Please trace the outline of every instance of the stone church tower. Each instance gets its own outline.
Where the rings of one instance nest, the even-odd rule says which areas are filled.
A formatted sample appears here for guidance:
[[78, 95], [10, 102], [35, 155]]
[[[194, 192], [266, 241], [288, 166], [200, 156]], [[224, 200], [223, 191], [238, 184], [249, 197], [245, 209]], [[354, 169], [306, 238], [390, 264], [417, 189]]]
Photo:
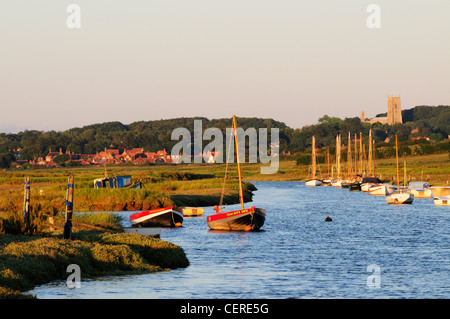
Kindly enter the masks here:
[[387, 120], [387, 124], [391, 125], [397, 123], [402, 123], [401, 105], [400, 96], [397, 97], [393, 96], [392, 97], [388, 97], [388, 101]]
[[372, 124], [378, 122], [383, 124], [387, 124], [392, 125], [398, 123], [403, 123], [402, 121], [401, 104], [400, 96], [397, 97], [393, 95], [392, 97], [388, 97], [388, 103], [387, 116], [385, 117], [377, 117], [370, 119], [366, 119], [365, 116], [364, 112], [361, 112], [361, 123], [368, 122]]

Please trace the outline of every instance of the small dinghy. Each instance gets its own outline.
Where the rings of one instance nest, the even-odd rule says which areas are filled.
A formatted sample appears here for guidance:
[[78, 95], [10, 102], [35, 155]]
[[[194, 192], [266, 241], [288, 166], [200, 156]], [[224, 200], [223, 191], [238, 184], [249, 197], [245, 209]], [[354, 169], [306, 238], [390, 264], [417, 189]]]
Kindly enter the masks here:
[[183, 220], [183, 213], [173, 210], [172, 206], [168, 207], [161, 208], [135, 213], [130, 216], [130, 220], [131, 226], [136, 227], [181, 227]]

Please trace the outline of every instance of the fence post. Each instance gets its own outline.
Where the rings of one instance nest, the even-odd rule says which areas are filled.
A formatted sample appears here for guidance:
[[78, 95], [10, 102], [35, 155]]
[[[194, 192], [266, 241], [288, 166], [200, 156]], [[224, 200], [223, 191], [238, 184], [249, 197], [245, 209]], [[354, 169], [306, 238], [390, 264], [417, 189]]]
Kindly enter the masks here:
[[30, 177], [25, 175], [24, 199], [24, 221], [26, 225], [29, 225], [30, 221]]
[[68, 177], [68, 181], [66, 195], [66, 213], [65, 217], [64, 234], [64, 239], [72, 239], [72, 222], [73, 204], [74, 182], [74, 176], [72, 175]]

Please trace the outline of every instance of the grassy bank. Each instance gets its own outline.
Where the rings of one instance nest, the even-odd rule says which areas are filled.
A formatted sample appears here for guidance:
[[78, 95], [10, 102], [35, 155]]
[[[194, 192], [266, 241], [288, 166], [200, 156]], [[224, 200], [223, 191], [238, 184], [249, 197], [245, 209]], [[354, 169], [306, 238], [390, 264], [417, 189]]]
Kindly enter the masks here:
[[[103, 176], [104, 172], [103, 168], [97, 167], [62, 169], [48, 169], [14, 170], [0, 172], [0, 211], [13, 212], [22, 210], [23, 200], [23, 183], [25, 175], [29, 175], [31, 180], [31, 200], [37, 211], [44, 211], [56, 214], [65, 210], [65, 195], [68, 175], [73, 174], [75, 178], [75, 190], [74, 211], [119, 211], [144, 210], [168, 206], [210, 206], [219, 204], [223, 185], [223, 174], [218, 176], [209, 174], [207, 168], [204, 174], [183, 171], [184, 169], [191, 170], [187, 166], [168, 166], [142, 167], [116, 166], [108, 167], [109, 176], [132, 175], [134, 180], [142, 181], [143, 189], [93, 189], [93, 180]], [[224, 199], [226, 204], [239, 203], [238, 184], [236, 179], [231, 178], [226, 181]], [[244, 186], [244, 201], [251, 201], [253, 193], [256, 188], [247, 182]]]
[[112, 214], [94, 214], [87, 216], [74, 216], [74, 220], [100, 225], [109, 229], [108, 231], [74, 229], [73, 240], [63, 240], [62, 231], [43, 231], [39, 228], [31, 235], [21, 235], [20, 224], [21, 217], [10, 214], [2, 213], [0, 219], [0, 298], [34, 298], [30, 295], [23, 295], [22, 292], [30, 290], [37, 285], [46, 283], [57, 279], [66, 280], [70, 274], [66, 268], [71, 264], [79, 265], [81, 272], [81, 280], [98, 276], [132, 274], [162, 271], [188, 266], [189, 262], [182, 248], [178, 246], [156, 238], [120, 232], [117, 217]]

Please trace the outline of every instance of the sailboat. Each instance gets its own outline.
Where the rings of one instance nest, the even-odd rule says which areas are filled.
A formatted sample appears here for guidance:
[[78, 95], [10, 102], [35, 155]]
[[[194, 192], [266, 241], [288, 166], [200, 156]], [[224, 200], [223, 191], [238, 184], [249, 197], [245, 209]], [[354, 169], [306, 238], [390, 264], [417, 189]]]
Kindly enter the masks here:
[[402, 192], [400, 188], [399, 176], [399, 172], [398, 151], [398, 147], [397, 134], [396, 137], [396, 156], [397, 170], [397, 174], [398, 190], [395, 192], [386, 195], [386, 200], [388, 204], [410, 204], [412, 203], [414, 199], [414, 195], [410, 193], [406, 192]]
[[340, 157], [341, 159], [341, 139], [340, 135], [337, 135], [336, 138], [336, 161], [337, 173], [337, 177], [336, 179], [332, 179], [331, 184], [334, 187], [341, 187], [341, 183], [343, 182], [341, 172]]
[[[233, 114], [233, 123], [235, 139], [235, 145], [239, 182], [239, 197], [241, 206], [240, 210], [224, 212], [220, 212], [226, 207], [222, 207], [222, 197], [219, 206], [215, 206], [216, 214], [207, 216], [207, 224], [211, 230], [240, 231], [255, 231], [260, 229], [264, 225], [266, 213], [264, 209], [253, 207], [246, 209], [244, 205], [242, 185], [242, 181], [239, 158], [238, 143], [236, 128], [236, 119]], [[224, 184], [226, 179], [226, 173], [225, 171]], [[227, 165], [228, 163], [228, 157], [227, 159]], [[222, 192], [223, 195], [224, 190]]]
[[315, 138], [313, 135], [312, 140], [312, 178], [306, 181], [306, 186], [321, 186], [322, 184], [322, 180], [316, 178], [316, 159], [315, 142]]
[[351, 144], [351, 136], [349, 131], [348, 136], [348, 146], [347, 151], [348, 149], [347, 160], [347, 180], [341, 182], [341, 187], [344, 188], [349, 188], [349, 186], [352, 182], [353, 184], [352, 175], [352, 163]]
[[[349, 190], [352, 191], [361, 191], [361, 181], [359, 177], [362, 175], [360, 174], [361, 175], [356, 174], [358, 173], [358, 166], [357, 145], [357, 136], [355, 133], [355, 148], [354, 152], [355, 156], [355, 179], [349, 185]], [[360, 159], [361, 157], [361, 148], [360, 150]]]
[[[332, 177], [330, 178], [330, 160], [329, 147], [327, 147], [327, 178], [322, 181], [323, 182], [322, 186], [331, 186], [332, 178]], [[333, 172], [333, 168], [332, 167], [332, 172]], [[333, 173], [332, 174], [331, 176], [333, 176]]]

